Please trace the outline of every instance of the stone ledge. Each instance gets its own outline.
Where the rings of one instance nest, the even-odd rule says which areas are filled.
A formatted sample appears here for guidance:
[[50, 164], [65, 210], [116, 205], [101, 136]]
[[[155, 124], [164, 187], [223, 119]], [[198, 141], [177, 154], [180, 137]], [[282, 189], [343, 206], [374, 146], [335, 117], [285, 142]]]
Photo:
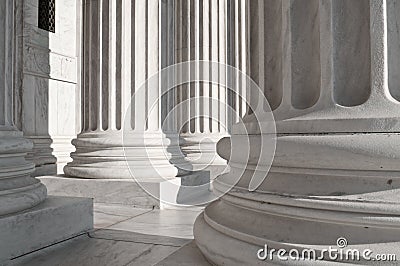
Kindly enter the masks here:
[[[39, 178], [44, 185], [46, 185], [49, 195], [62, 196], [88, 197], [93, 199], [95, 203], [119, 204], [142, 208], [161, 208], [166, 209], [187, 208], [181, 204], [192, 206], [191, 205], [205, 200], [212, 201], [213, 197], [212, 193], [207, 185], [209, 181], [209, 174], [194, 173], [183, 177], [172, 179], [168, 181], [162, 180], [157, 180], [142, 182], [139, 184], [132, 179], [88, 179], [57, 176], [44, 176]], [[196, 190], [196, 185], [205, 184], [205, 185]], [[164, 202], [172, 203], [173, 205], [168, 204]], [[151, 195], [146, 192], [150, 191]], [[142, 188], [145, 187], [146, 191]]]
[[88, 231], [93, 228], [93, 200], [85, 198], [63, 197], [57, 197], [49, 196], [44, 202], [32, 208], [25, 211], [0, 217], [0, 255], [0, 261], [5, 261], [28, 253], [67, 239]]
[[[147, 208], [159, 208], [159, 202], [151, 196], [146, 193], [134, 180], [130, 179], [88, 179], [57, 176], [45, 176], [38, 178], [46, 185], [49, 195], [62, 196], [67, 196], [84, 197], [93, 198], [94, 203], [102, 203], [128, 205], [136, 207]], [[149, 183], [149, 187], [151, 187], [152, 191], [155, 195], [159, 195], [159, 183]]]

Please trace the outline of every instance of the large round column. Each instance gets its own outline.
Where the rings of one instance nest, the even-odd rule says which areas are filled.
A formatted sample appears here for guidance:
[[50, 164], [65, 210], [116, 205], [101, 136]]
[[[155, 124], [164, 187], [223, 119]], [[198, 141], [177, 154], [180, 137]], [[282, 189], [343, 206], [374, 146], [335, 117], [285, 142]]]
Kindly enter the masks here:
[[[147, 180], [161, 176], [165, 178], [173, 178], [178, 174], [178, 170], [170, 163], [175, 155], [170, 154], [170, 150], [178, 150], [178, 142], [167, 139], [161, 129], [161, 81], [156, 77], [158, 86], [143, 85], [146, 80], [158, 72], [162, 65], [161, 43], [162, 33], [160, 29], [163, 25], [161, 18], [161, 0], [138, 1], [91, 0], [84, 3], [83, 75], [82, 79], [83, 89], [83, 130], [73, 142], [77, 150], [72, 155], [73, 161], [64, 168], [66, 174], [71, 176], [89, 178], [132, 178], [127, 162], [133, 172], [135, 179]], [[133, 99], [131, 104], [131, 96], [135, 95]], [[157, 172], [151, 171], [153, 167]]]
[[[279, 260], [276, 250], [285, 249], [288, 253], [292, 248], [300, 252], [307, 248], [315, 250], [318, 257], [328, 245], [338, 249], [336, 241], [340, 238], [347, 238], [348, 248], [371, 249], [374, 254], [398, 253], [400, 245], [399, 165], [400, 153], [400, 110], [398, 82], [398, 57], [400, 40], [396, 26], [400, 20], [398, 1], [374, 0], [318, 0], [306, 1], [253, 0], [248, 2], [251, 27], [250, 50], [250, 74], [264, 91], [275, 117], [278, 136], [275, 156], [272, 166], [263, 183], [254, 191], [249, 191], [248, 187], [256, 165], [263, 166], [256, 156], [250, 160], [237, 156], [231, 167], [245, 170], [239, 183], [221, 199], [210, 204], [196, 222], [194, 231], [196, 242], [206, 258], [218, 265], [290, 264], [315, 265], [319, 261], [307, 260]], [[250, 119], [245, 120], [250, 134], [250, 147], [256, 155], [261, 136], [254, 124], [263, 122]], [[257, 258], [258, 252], [266, 246], [276, 251], [264, 261]], [[221, 157], [229, 157], [229, 139], [224, 139], [219, 143]], [[213, 184], [216, 191], [223, 190], [224, 185], [219, 179]], [[245, 133], [233, 128], [233, 137], [240, 136]], [[375, 263], [364, 259], [363, 264]], [[330, 259], [326, 252], [324, 259]]]
[[[244, 100], [239, 97], [239, 92], [232, 91], [219, 84], [214, 84], [208, 81], [198, 81], [198, 76], [213, 79], [212, 75], [217, 75], [223, 85], [227, 78], [223, 68], [217, 73], [211, 73], [200, 61], [209, 61], [233, 65], [242, 70], [245, 70], [246, 55], [241, 47], [242, 41], [242, 24], [241, 1], [213, 0], [193, 0], [189, 1], [179, 0], [176, 4], [175, 24], [176, 30], [175, 51], [175, 63], [191, 61], [193, 62], [189, 69], [185, 69], [186, 74], [191, 77], [192, 82], [179, 86], [176, 91], [177, 105], [177, 128], [181, 138], [181, 149], [190, 163], [191, 170], [198, 171], [210, 171], [212, 179], [226, 168], [226, 161], [219, 156], [216, 151], [216, 143], [222, 138], [229, 135], [233, 121], [245, 112], [240, 113]], [[236, 88], [233, 84], [229, 84], [232, 90]]]
[[26, 161], [25, 157], [32, 148], [32, 143], [23, 137], [22, 132], [18, 131], [13, 123], [13, 61], [14, 37], [13, 33], [14, 25], [14, 0], [6, 0], [0, 2], [0, 95], [0, 191], [0, 216], [24, 210], [34, 206], [40, 203], [46, 198], [47, 192], [46, 187], [38, 180], [30, 176], [34, 170], [34, 164]]

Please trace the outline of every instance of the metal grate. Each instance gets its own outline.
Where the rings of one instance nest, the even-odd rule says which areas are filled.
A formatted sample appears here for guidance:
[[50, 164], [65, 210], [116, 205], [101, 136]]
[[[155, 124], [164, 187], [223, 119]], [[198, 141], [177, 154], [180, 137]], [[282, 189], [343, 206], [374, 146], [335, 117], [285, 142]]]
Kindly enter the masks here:
[[38, 25], [39, 28], [47, 31], [55, 33], [55, 0], [39, 0]]

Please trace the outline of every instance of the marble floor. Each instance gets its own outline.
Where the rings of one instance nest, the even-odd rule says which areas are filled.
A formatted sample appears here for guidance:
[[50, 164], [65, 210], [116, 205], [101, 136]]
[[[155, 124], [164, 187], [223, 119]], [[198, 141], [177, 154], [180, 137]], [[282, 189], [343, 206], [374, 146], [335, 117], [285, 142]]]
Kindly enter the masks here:
[[[13, 260], [9, 265], [22, 266], [69, 266], [73, 265], [94, 266], [117, 266], [128, 265], [132, 266], [159, 265], [208, 265], [193, 243], [193, 224], [200, 210], [161, 210], [141, 209], [118, 205], [95, 204], [94, 211], [95, 229], [91, 232], [76, 237], [23, 256]], [[174, 258], [173, 253], [181, 254], [178, 259]], [[199, 261], [194, 264], [194, 260]]]

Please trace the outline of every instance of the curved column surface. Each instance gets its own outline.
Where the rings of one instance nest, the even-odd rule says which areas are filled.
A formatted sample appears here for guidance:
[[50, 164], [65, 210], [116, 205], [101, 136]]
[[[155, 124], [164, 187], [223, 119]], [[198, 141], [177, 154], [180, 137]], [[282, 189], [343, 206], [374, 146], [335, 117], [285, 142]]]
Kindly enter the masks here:
[[[257, 0], [249, 2], [251, 30], [250, 74], [263, 90], [275, 116], [278, 136], [275, 155], [270, 172], [263, 161], [258, 162], [262, 138], [256, 124], [263, 128], [263, 116], [258, 122], [250, 113], [245, 120], [250, 134], [250, 159], [233, 153], [229, 172], [216, 179], [213, 185], [216, 192], [225, 191], [228, 182], [237, 172], [244, 171], [235, 187], [217, 201], [210, 204], [196, 221], [194, 232], [196, 243], [208, 260], [217, 265], [257, 265], [265, 264], [320, 265], [328, 262], [309, 260], [279, 260], [276, 253], [265, 261], [257, 259], [257, 252], [266, 245], [271, 249], [298, 250], [300, 254], [305, 249], [313, 248], [319, 257], [322, 251], [330, 246], [337, 249], [336, 240], [341, 237], [347, 238], [348, 247], [362, 251], [367, 248], [372, 250], [373, 254], [400, 254], [399, 197], [400, 184], [398, 163], [400, 152], [398, 128], [400, 119], [396, 88], [397, 59], [389, 56], [398, 53], [399, 39], [395, 26], [398, 19], [397, 4], [386, 0], [357, 1], [315, 0], [305, 3], [301, 1]], [[254, 192], [247, 190], [251, 179], [256, 170], [267, 177]], [[230, 140], [226, 138], [220, 141], [218, 151], [223, 158], [230, 158]], [[243, 137], [244, 133], [234, 126], [231, 139]], [[374, 262], [365, 260], [357, 263], [368, 265]], [[335, 262], [355, 262], [338, 258]], [[333, 260], [326, 253], [323, 260]], [[264, 55], [269, 61], [257, 56]]]
[[[72, 155], [73, 160], [64, 169], [66, 174], [70, 176], [89, 178], [131, 178], [148, 180], [152, 178], [172, 178], [178, 176], [178, 169], [170, 162], [182, 160], [174, 151], [179, 151], [178, 142], [173, 138], [169, 139], [162, 131], [161, 92], [161, 81], [159, 76], [155, 75], [165, 63], [162, 42], [165, 32], [161, 31], [165, 14], [161, 8], [163, 1], [154, 0], [144, 1], [129, 1], [97, 0], [99, 1], [85, 1], [83, 15], [83, 75], [82, 79], [84, 100], [83, 109], [83, 130], [73, 142], [77, 150]], [[150, 77], [152, 82], [147, 81]]]
[[217, 0], [202, 0], [182, 1], [178, 0], [176, 4], [175, 26], [176, 30], [175, 51], [175, 63], [190, 61], [196, 62], [189, 69], [183, 70], [195, 81], [179, 86], [176, 91], [177, 121], [177, 127], [181, 140], [181, 149], [190, 163], [193, 170], [202, 170], [214, 167], [224, 170], [227, 162], [216, 153], [216, 144], [221, 138], [229, 135], [233, 123], [244, 114], [244, 100], [238, 96], [246, 86], [240, 86], [240, 81], [236, 80], [227, 88], [219, 84], [214, 84], [207, 81], [198, 81], [199, 77], [209, 78], [216, 74], [223, 85], [227, 82], [227, 71], [223, 68], [217, 73], [213, 73], [201, 64], [202, 60], [235, 66], [242, 71], [246, 68], [246, 55], [243, 48], [245, 40], [244, 35], [244, 23], [241, 1]]
[[34, 206], [40, 203], [46, 198], [47, 192], [46, 187], [38, 180], [30, 176], [34, 170], [34, 164], [26, 161], [25, 156], [32, 148], [32, 143], [23, 137], [21, 132], [17, 131], [13, 123], [13, 41], [14, 37], [13, 33], [14, 17], [14, 0], [7, 0], [0, 3], [0, 43], [0, 95], [0, 174], [0, 215], [4, 215], [24, 210]]

